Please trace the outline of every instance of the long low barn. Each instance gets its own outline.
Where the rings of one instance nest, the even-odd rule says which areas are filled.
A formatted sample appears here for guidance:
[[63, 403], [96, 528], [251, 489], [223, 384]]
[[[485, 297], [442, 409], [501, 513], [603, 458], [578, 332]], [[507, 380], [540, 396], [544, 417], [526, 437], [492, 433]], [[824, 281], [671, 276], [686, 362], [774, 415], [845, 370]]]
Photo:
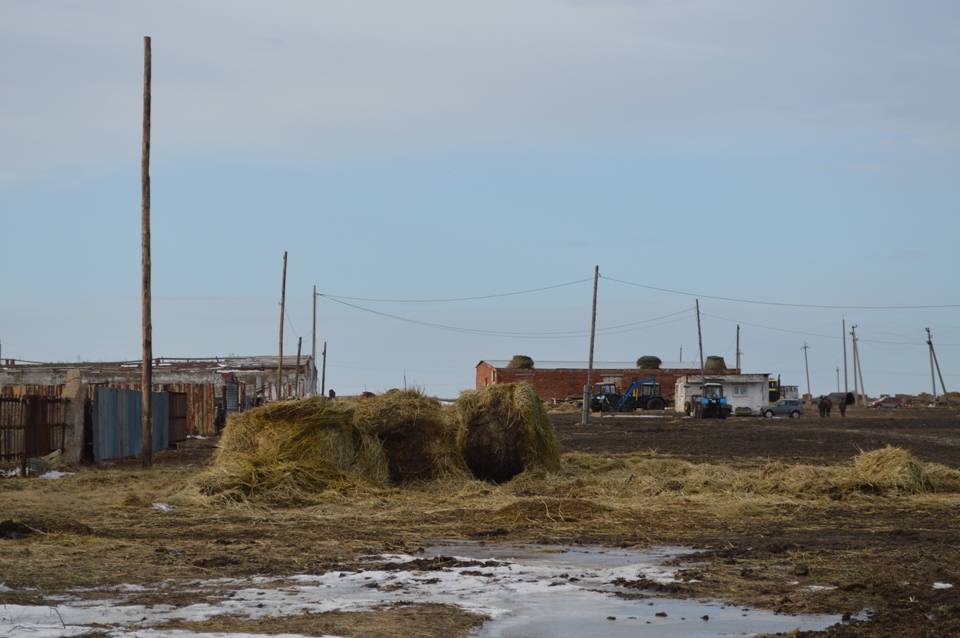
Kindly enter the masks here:
[[[586, 362], [558, 361], [536, 361], [533, 368], [508, 368], [509, 360], [481, 360], [476, 367], [476, 389], [499, 383], [526, 382], [531, 384], [544, 401], [557, 401], [583, 396], [583, 389], [587, 382], [588, 366]], [[654, 370], [638, 368], [635, 362], [595, 362], [593, 369], [593, 383], [616, 383], [619, 391], [625, 391], [634, 380], [648, 379], [652, 377], [660, 384], [662, 396], [667, 399], [673, 399], [677, 379], [700, 371], [699, 362], [661, 363], [660, 368]], [[740, 370], [734, 369], [710, 370], [710, 375], [729, 375], [740, 374]]]

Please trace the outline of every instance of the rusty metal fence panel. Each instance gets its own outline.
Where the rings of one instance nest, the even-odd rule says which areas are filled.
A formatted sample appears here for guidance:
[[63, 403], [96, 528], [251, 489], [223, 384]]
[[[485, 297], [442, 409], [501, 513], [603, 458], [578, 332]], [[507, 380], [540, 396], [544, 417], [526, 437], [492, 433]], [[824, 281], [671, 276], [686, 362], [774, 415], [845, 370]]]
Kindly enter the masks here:
[[67, 426], [64, 421], [64, 406], [65, 400], [49, 396], [29, 395], [22, 398], [0, 398], [0, 461], [7, 465], [16, 464], [20, 469], [21, 476], [25, 475], [27, 459], [45, 456], [57, 450], [63, 451]]
[[17, 398], [0, 398], [0, 462], [19, 461], [24, 454], [24, 438], [26, 427], [26, 400]]
[[[142, 392], [102, 387], [97, 387], [94, 394], [92, 428], [92, 437], [94, 461], [135, 456], [142, 453], [143, 443], [142, 412]], [[169, 445], [169, 398], [167, 392], [153, 392], [153, 451], [165, 450]]]

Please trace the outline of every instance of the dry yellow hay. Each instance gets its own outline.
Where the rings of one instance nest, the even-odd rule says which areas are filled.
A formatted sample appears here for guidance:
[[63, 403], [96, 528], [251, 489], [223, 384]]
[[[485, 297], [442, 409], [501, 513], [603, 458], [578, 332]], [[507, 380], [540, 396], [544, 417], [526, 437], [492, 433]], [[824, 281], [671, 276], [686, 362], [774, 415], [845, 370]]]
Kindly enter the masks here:
[[456, 425], [445, 418], [438, 399], [425, 396], [420, 389], [396, 390], [380, 395], [365, 398], [357, 402], [352, 423], [361, 434], [375, 438], [380, 442], [388, 467], [390, 479], [397, 483], [446, 477], [464, 477], [469, 474], [457, 447]]
[[534, 361], [531, 357], [524, 355], [514, 355], [508, 363], [506, 367], [508, 369], [534, 369]]
[[527, 469], [540, 468], [550, 471], [559, 469], [559, 451], [552, 424], [541, 400], [532, 386], [526, 383], [495, 384], [478, 390], [462, 392], [453, 409], [458, 425], [458, 445], [469, 468], [477, 478], [497, 482], [507, 481]]
[[909, 452], [901, 448], [888, 445], [884, 448], [868, 452], [861, 452], [854, 460], [853, 467], [844, 478], [844, 483], [860, 491], [871, 492], [881, 492], [892, 491], [910, 494], [920, 494], [934, 491], [933, 483], [923, 464]]
[[240, 501], [254, 495], [287, 501], [328, 488], [365, 482], [382, 483], [387, 479], [388, 472], [380, 444], [376, 438], [355, 431], [352, 425], [354, 408], [350, 404], [320, 397], [313, 397], [308, 399], [275, 403], [231, 416], [224, 430], [211, 469], [198, 477], [198, 487], [201, 493]]
[[723, 370], [727, 369], [725, 361], [722, 356], [716, 356], [712, 355], [707, 357], [704, 367], [705, 370]]
[[639, 369], [651, 369], [655, 370], [660, 368], [662, 361], [658, 356], [646, 355], [638, 358], [636, 364]]

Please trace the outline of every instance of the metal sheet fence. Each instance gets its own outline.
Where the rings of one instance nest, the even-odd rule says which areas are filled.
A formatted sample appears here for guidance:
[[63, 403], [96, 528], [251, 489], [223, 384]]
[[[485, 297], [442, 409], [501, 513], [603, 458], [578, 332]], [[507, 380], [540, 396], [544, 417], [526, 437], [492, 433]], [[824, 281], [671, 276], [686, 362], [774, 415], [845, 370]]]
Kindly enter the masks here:
[[[97, 387], [94, 392], [92, 430], [93, 453], [95, 462], [107, 459], [120, 458], [139, 455], [143, 448], [142, 413], [143, 405], [141, 392], [103, 387]], [[153, 392], [153, 451], [165, 450], [169, 445], [169, 398], [166, 392]]]

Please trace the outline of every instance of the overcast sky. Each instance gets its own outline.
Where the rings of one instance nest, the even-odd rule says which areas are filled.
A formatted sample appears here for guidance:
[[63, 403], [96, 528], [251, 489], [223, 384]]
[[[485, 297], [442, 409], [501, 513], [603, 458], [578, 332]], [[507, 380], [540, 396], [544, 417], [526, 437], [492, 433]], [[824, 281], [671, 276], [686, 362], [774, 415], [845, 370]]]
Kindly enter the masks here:
[[[154, 356], [193, 357], [276, 354], [284, 251], [288, 251], [285, 355], [312, 347], [312, 287], [317, 286], [317, 350], [327, 343], [327, 386], [342, 394], [414, 384], [445, 398], [474, 385], [475, 366], [481, 359], [588, 360], [593, 268], [600, 267], [595, 361], [631, 361], [644, 354], [691, 362], [698, 357], [695, 301], [699, 298], [704, 351], [735, 362], [737, 324], [744, 372], [779, 376], [816, 394], [844, 386], [843, 328], [856, 325], [865, 386], [869, 394], [931, 392], [928, 326], [948, 391], [960, 389], [960, 220], [960, 4], [949, 2], [711, 0], [463, 2], [439, 1], [95, 2], [4, 0], [0, 10], [0, 356], [31, 361], [124, 360], [140, 357], [140, 175], [144, 36], [152, 37], [152, 229]], [[848, 387], [853, 388], [852, 346], [847, 335]]]

